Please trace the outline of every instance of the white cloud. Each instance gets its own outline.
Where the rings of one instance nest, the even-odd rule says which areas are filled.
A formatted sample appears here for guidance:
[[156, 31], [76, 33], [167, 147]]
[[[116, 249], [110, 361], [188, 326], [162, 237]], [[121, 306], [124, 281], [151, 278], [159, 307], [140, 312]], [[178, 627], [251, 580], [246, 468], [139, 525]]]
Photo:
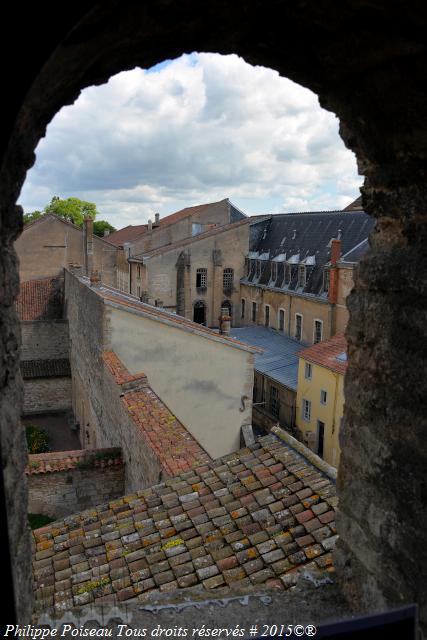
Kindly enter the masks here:
[[321, 109], [314, 94], [266, 68], [251, 66], [235, 55], [191, 54], [180, 58], [151, 71], [136, 69], [113, 76], [105, 86], [86, 88], [74, 105], [63, 108], [48, 127], [46, 138], [41, 141], [37, 150], [37, 162], [29, 174], [20, 200], [26, 210], [43, 207], [53, 195], [68, 197], [72, 195], [96, 202], [101, 215], [118, 227], [146, 221], [156, 210], [165, 215], [182, 207], [228, 197], [246, 211], [267, 212], [294, 209], [334, 208], [347, 204], [357, 196], [361, 178], [357, 176], [356, 163], [353, 154], [347, 150], [338, 135], [338, 121], [334, 115]]

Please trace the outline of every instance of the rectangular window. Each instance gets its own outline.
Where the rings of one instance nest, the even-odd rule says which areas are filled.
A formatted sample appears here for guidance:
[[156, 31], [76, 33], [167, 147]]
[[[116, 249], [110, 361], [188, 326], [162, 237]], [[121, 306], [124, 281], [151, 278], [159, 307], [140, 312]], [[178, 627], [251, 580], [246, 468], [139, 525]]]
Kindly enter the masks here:
[[311, 401], [304, 399], [303, 398], [302, 405], [302, 419], [307, 422], [310, 422], [311, 418]]
[[252, 309], [251, 318], [252, 322], [256, 322], [257, 311], [257, 307], [256, 302], [252, 302]]
[[199, 289], [206, 289], [207, 285], [207, 269], [205, 268], [198, 268], [196, 274], [196, 288]]
[[283, 309], [280, 309], [279, 312], [279, 331], [284, 332], [285, 330], [285, 313]]
[[323, 326], [323, 322], [319, 320], [315, 320], [314, 323], [314, 330], [313, 343], [317, 343], [321, 342], [322, 338]]
[[305, 287], [306, 281], [306, 268], [305, 266], [301, 266], [299, 267], [298, 276], [298, 287]]
[[241, 299], [241, 319], [244, 319], [245, 317], [245, 299]]
[[327, 393], [325, 390], [321, 390], [320, 395], [320, 403], [326, 405], [327, 401]]
[[203, 230], [203, 225], [199, 223], [192, 223], [192, 236], [195, 236], [200, 234]]
[[226, 291], [232, 291], [233, 287], [233, 280], [234, 270], [231, 268], [225, 268], [223, 272], [223, 290]]
[[324, 274], [324, 291], [328, 292], [330, 287], [330, 273], [329, 269], [325, 269]]
[[305, 365], [305, 373], [304, 375], [305, 379], [310, 380], [312, 379], [312, 366], [311, 364], [306, 362]]
[[271, 385], [270, 390], [270, 410], [271, 414], [277, 418], [279, 417], [280, 409], [279, 397], [279, 393], [277, 388]]
[[295, 314], [295, 338], [300, 341], [302, 340], [302, 318], [303, 318], [301, 314]]
[[265, 316], [264, 320], [265, 322], [265, 326], [268, 327], [270, 326], [270, 309], [269, 305], [265, 305]]

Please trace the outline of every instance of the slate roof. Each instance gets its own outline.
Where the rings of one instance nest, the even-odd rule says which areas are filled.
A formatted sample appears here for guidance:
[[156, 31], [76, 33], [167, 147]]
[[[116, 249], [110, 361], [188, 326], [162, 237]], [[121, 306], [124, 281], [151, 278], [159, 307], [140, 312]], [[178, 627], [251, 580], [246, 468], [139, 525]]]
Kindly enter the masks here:
[[143, 602], [154, 593], [196, 586], [208, 590], [264, 584], [284, 589], [293, 584], [295, 573], [304, 568], [320, 568], [333, 572], [331, 551], [337, 538], [335, 526], [336, 488], [334, 482], [285, 442], [272, 434], [262, 438], [255, 444], [169, 479], [153, 487], [66, 518], [34, 531], [34, 554], [33, 561], [36, 609], [60, 612], [82, 604], [121, 601]]
[[23, 379], [45, 378], [50, 377], [67, 377], [71, 375], [70, 363], [68, 359], [47, 359], [43, 360], [29, 360], [21, 361], [20, 364], [21, 372]]
[[121, 386], [120, 392], [121, 400], [147, 446], [156, 457], [163, 471], [168, 475], [186, 471], [195, 465], [208, 462], [212, 459], [185, 427], [170, 411], [149, 386], [145, 374], [131, 374], [113, 351], [109, 351], [102, 353], [104, 362], [117, 384]]
[[331, 338], [315, 344], [299, 352], [299, 356], [315, 364], [320, 365], [343, 375], [345, 375], [347, 368], [347, 343], [344, 334], [337, 334]]
[[[331, 239], [341, 239], [341, 255], [347, 254], [359, 244], [362, 253], [365, 246], [360, 244], [368, 237], [375, 221], [362, 211], [352, 211], [291, 213], [275, 215], [261, 225], [254, 225], [249, 255], [253, 260], [249, 275], [241, 279], [244, 284], [253, 284], [327, 299], [327, 292], [323, 292], [323, 269], [330, 262]], [[304, 287], [298, 287], [298, 264], [306, 264], [307, 279]], [[289, 285], [284, 285], [284, 262], [292, 262], [292, 277]], [[276, 258], [278, 272], [276, 282], [271, 281], [271, 262]], [[255, 264], [257, 259], [261, 259], [261, 275], [257, 278]]]
[[17, 312], [20, 320], [25, 321], [44, 320], [58, 318], [62, 317], [62, 306], [60, 301], [56, 294], [58, 290], [58, 278], [46, 278], [21, 282], [19, 294], [15, 303]]
[[120, 448], [105, 448], [103, 449], [93, 449], [64, 451], [36, 454], [30, 454], [28, 457], [28, 465], [25, 472], [28, 475], [36, 475], [71, 470], [84, 465], [100, 468], [111, 466], [123, 465], [122, 454]]
[[298, 379], [298, 353], [301, 349], [302, 344], [298, 341], [266, 327], [260, 326], [248, 326], [239, 328], [231, 327], [231, 336], [237, 339], [262, 349], [263, 352], [255, 355], [255, 362], [254, 366], [255, 370], [262, 374], [296, 392]]

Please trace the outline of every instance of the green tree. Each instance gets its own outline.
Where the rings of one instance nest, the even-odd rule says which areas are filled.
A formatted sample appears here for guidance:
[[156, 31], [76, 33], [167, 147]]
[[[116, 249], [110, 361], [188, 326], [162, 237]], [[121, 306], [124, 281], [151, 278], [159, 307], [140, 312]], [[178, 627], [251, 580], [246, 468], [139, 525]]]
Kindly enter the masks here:
[[42, 217], [43, 213], [43, 212], [36, 210], [37, 211], [26, 213], [24, 213], [23, 218], [24, 225], [28, 224]]
[[95, 203], [80, 200], [80, 199], [73, 197], [63, 200], [56, 196], [54, 196], [51, 201], [50, 204], [45, 207], [44, 213], [53, 213], [73, 223], [78, 226], [82, 226], [85, 217], [95, 218], [98, 213]]
[[115, 227], [114, 227], [108, 222], [104, 220], [98, 220], [100, 221], [95, 221], [93, 227], [94, 234], [95, 234], [102, 237], [104, 234], [105, 230], [107, 230], [111, 233], [117, 230], [116, 229]]

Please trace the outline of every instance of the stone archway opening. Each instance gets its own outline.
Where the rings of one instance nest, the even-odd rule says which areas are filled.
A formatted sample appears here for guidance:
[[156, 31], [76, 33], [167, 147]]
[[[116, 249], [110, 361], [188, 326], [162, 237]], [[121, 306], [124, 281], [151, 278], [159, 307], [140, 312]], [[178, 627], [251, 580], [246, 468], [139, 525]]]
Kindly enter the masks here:
[[25, 450], [19, 430], [21, 391], [18, 374], [18, 328], [13, 304], [18, 288], [16, 260], [12, 245], [21, 228], [22, 211], [15, 206], [26, 172], [34, 161], [34, 149], [55, 113], [65, 104], [73, 102], [83, 87], [104, 82], [113, 74], [136, 65], [146, 67], [186, 51], [236, 52], [250, 62], [270, 67], [318, 93], [321, 104], [339, 116], [343, 141], [355, 152], [366, 183], [363, 190], [365, 210], [379, 218], [368, 255], [361, 266], [357, 286], [350, 299], [349, 366], [346, 387], [347, 400], [339, 483], [340, 498], [339, 545], [334, 559], [344, 592], [356, 608], [387, 607], [410, 601], [419, 602], [421, 622], [427, 621], [427, 604], [421, 567], [424, 561], [425, 517], [425, 443], [427, 388], [425, 313], [427, 270], [425, 255], [426, 154], [426, 47], [420, 35], [427, 24], [425, 6], [409, 12], [404, 2], [348, 3], [337, 9], [336, 3], [279, 5], [216, 2], [176, 4], [169, 0], [163, 3], [112, 2], [63, 17], [63, 30], [43, 34], [43, 49], [32, 57], [28, 49], [28, 75], [23, 79], [20, 106], [12, 105], [2, 148], [0, 205], [2, 213], [2, 291], [0, 356], [5, 368], [0, 381], [2, 421], [7, 425], [2, 433], [6, 503], [8, 507], [11, 554], [16, 558], [14, 577], [18, 616], [27, 622], [30, 616], [30, 578], [27, 568], [29, 546], [24, 510], [11, 509], [13, 502], [26, 505], [23, 477]]

